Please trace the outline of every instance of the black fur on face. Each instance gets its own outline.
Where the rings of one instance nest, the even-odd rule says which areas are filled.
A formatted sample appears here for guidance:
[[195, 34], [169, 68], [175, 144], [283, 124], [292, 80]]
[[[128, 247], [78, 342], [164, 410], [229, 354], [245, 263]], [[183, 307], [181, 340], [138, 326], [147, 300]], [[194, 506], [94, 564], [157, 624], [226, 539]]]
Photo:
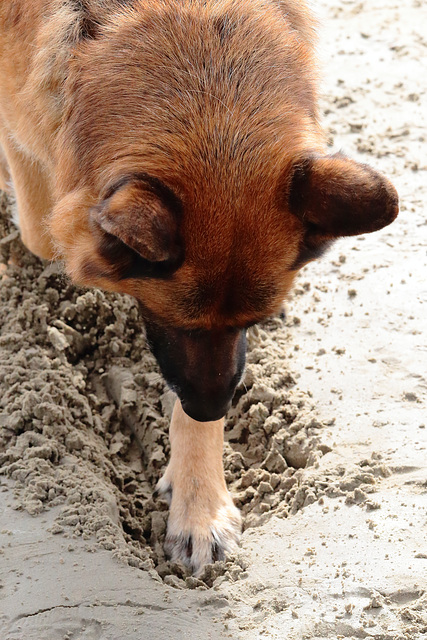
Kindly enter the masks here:
[[333, 239], [325, 240], [320, 234], [316, 234], [315, 230], [309, 226], [300, 247], [298, 255], [296, 259], [290, 268], [293, 270], [298, 270], [308, 263], [321, 257], [330, 249], [334, 241]]
[[152, 317], [146, 321], [147, 341], [166, 381], [179, 397], [185, 412], [194, 419], [203, 422], [214, 421], [224, 416], [229, 409], [236, 387], [240, 380], [244, 369], [246, 353], [246, 329], [232, 327], [210, 330], [187, 330], [158, 324]]
[[107, 277], [119, 281], [131, 278], [167, 279], [171, 277], [176, 270], [181, 266], [183, 259], [183, 255], [178, 259], [166, 260], [158, 262], [148, 260], [144, 258], [114, 235], [103, 232], [98, 247], [99, 254], [112, 266], [103, 274], [98, 272], [97, 277]]

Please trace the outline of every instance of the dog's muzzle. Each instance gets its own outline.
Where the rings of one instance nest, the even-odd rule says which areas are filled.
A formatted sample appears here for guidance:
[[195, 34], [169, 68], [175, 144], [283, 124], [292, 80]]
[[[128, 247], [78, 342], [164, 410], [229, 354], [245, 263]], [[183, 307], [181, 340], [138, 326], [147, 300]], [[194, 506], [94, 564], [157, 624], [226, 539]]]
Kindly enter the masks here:
[[180, 398], [184, 411], [193, 419], [202, 422], [214, 421], [223, 417], [230, 408], [236, 387], [240, 380], [244, 369], [246, 352], [246, 329], [231, 327], [212, 330], [196, 330], [192, 331], [161, 326], [149, 320], [146, 324], [147, 338], [151, 349], [158, 362], [164, 378]]

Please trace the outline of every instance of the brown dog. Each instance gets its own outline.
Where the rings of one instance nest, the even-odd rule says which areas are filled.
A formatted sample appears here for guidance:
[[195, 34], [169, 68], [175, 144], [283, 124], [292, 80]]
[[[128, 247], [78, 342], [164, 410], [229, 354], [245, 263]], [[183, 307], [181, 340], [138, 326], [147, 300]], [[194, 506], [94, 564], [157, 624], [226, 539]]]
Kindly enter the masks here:
[[393, 221], [398, 211], [398, 198], [391, 184], [372, 169], [339, 155], [328, 156], [317, 113], [313, 21], [301, 0], [2, 0], [0, 9], [0, 170], [4, 188], [13, 188], [17, 201], [22, 238], [29, 250], [46, 259], [62, 258], [73, 281], [129, 294], [139, 299], [149, 342], [166, 380], [179, 396], [171, 427], [172, 460], [158, 488], [172, 498], [166, 545], [170, 555], [197, 570], [233, 547], [238, 537], [241, 521], [225, 485], [222, 467], [223, 419], [245, 364], [245, 328], [278, 311], [299, 268], [322, 253], [336, 237], [375, 231]]

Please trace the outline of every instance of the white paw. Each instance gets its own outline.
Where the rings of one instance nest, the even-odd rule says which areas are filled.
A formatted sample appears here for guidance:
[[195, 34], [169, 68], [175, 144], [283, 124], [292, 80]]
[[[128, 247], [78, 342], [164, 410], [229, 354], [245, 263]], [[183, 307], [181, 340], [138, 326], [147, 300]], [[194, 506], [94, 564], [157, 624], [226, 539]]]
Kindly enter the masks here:
[[[196, 576], [201, 574], [205, 565], [220, 560], [224, 560], [227, 554], [234, 551], [237, 547], [241, 532], [241, 519], [240, 512], [235, 506], [229, 492], [204, 482], [203, 488], [188, 482], [184, 491], [178, 487], [173, 487], [173, 483], [168, 480], [166, 474], [158, 483], [156, 490], [168, 500], [170, 505], [170, 512], [165, 543], [165, 551], [168, 557], [174, 562], [179, 562], [191, 569]], [[194, 492], [190, 489], [195, 486]]]

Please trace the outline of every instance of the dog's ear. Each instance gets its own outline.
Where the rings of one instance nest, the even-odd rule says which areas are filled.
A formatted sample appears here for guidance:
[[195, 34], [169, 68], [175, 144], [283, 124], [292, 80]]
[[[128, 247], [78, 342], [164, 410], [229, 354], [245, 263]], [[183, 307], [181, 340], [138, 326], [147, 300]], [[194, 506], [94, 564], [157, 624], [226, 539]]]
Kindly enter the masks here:
[[179, 213], [169, 193], [164, 197], [150, 183], [140, 180], [128, 180], [113, 188], [101, 204], [93, 208], [90, 213], [92, 228], [105, 234], [104, 245], [114, 245], [114, 239], [125, 245], [145, 260], [156, 263], [171, 261], [176, 258], [180, 250], [179, 233], [178, 229], [179, 221]]
[[[103, 260], [102, 272], [104, 277], [119, 280], [129, 278], [160, 278], [169, 276], [183, 263], [183, 246], [179, 231], [181, 215], [181, 205], [179, 199], [164, 185], [154, 178], [138, 174], [137, 176], [125, 177], [109, 189], [101, 203], [90, 210], [90, 228], [97, 245], [98, 254]], [[95, 268], [92, 263], [91, 270]]]
[[288, 197], [290, 211], [306, 224], [308, 230], [318, 237], [328, 241], [340, 236], [349, 236], [376, 231], [389, 224], [395, 219], [398, 213], [398, 196], [396, 190], [388, 180], [368, 166], [351, 160], [340, 154], [329, 156], [310, 156], [303, 159], [294, 166]]

